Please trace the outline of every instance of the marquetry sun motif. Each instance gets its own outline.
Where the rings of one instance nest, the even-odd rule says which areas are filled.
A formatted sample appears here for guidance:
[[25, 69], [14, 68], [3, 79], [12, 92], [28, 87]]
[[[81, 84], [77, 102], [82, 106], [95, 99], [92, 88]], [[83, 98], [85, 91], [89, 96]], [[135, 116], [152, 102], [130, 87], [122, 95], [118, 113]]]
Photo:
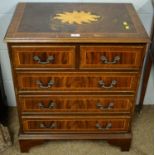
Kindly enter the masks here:
[[63, 23], [72, 24], [82, 24], [87, 23], [87, 24], [98, 21], [98, 18], [99, 20], [100, 16], [95, 15], [90, 12], [80, 11], [74, 11], [70, 12], [65, 12], [57, 14], [56, 15], [54, 18], [54, 19], [58, 19], [59, 20]]

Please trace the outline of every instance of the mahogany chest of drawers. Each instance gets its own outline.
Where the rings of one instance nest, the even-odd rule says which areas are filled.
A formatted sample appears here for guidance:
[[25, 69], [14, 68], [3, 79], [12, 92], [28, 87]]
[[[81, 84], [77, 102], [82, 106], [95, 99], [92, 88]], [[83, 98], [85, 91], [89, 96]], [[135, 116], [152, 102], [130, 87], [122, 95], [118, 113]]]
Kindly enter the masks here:
[[28, 152], [29, 148], [47, 140], [62, 139], [103, 139], [110, 143], [121, 147], [122, 151], [127, 151], [130, 147], [132, 137], [131, 130], [136, 97], [144, 58], [146, 54], [149, 39], [132, 5], [130, 4], [106, 4], [65, 3], [19, 3], [5, 38], [8, 46], [12, 68], [20, 124], [19, 139], [21, 152]]

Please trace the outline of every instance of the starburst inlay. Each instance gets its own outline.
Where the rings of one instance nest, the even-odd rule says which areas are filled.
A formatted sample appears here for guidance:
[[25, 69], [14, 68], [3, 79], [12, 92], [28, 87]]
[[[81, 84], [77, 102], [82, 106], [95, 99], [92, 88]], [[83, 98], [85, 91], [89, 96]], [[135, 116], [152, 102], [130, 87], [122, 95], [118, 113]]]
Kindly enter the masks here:
[[100, 17], [100, 16], [92, 14], [91, 12], [79, 11], [74, 11], [70, 12], [66, 12], [55, 14], [57, 15], [53, 18], [59, 20], [63, 23], [72, 24], [82, 24], [87, 23], [87, 24], [98, 21], [98, 20]]

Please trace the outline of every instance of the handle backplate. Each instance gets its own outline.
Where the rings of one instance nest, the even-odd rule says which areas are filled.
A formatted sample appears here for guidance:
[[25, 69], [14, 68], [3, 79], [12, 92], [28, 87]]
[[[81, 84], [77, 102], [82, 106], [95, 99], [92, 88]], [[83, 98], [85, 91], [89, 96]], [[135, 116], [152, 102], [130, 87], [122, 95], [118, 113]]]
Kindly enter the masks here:
[[116, 80], [112, 80], [110, 85], [108, 86], [106, 86], [104, 81], [103, 80], [99, 80], [101, 81], [98, 81], [100, 87], [103, 88], [109, 89], [114, 87], [117, 83], [117, 81]]
[[48, 56], [46, 60], [47, 61], [42, 61], [40, 57], [39, 56], [35, 56], [34, 55], [33, 60], [38, 62], [38, 64], [48, 64], [54, 61], [54, 56]]
[[50, 80], [47, 84], [48, 85], [45, 85], [41, 82], [43, 81], [37, 80], [36, 79], [36, 84], [41, 88], [47, 89], [48, 88], [52, 87], [54, 85], [54, 81]]
[[114, 104], [115, 103], [111, 102], [107, 105], [109, 106], [105, 106], [99, 103], [96, 104], [96, 108], [100, 109], [101, 110], [109, 110], [113, 108]]
[[52, 109], [56, 108], [56, 103], [51, 101], [50, 101], [46, 107], [45, 104], [43, 102], [39, 102], [38, 105], [41, 109]]
[[119, 62], [120, 60], [120, 56], [115, 56], [113, 59], [113, 61], [108, 61], [107, 57], [105, 56], [101, 56], [100, 59], [102, 62], [102, 63], [107, 64], [115, 64]]
[[105, 131], [110, 129], [111, 127], [112, 129], [112, 123], [107, 123], [106, 126], [102, 127], [99, 123], [96, 123], [96, 128], [99, 130]]
[[55, 122], [53, 124], [52, 122], [49, 124], [48, 125], [43, 122], [39, 124], [40, 129], [41, 128], [50, 129], [48, 128], [53, 129], [57, 127], [57, 126]]

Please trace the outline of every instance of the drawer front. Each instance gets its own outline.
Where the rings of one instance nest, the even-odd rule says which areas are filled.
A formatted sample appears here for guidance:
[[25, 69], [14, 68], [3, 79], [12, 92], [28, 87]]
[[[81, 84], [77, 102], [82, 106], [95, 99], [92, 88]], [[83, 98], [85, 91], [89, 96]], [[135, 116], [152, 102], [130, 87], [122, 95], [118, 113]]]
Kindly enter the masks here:
[[80, 68], [84, 68], [105, 69], [110, 69], [108, 68], [115, 69], [139, 69], [142, 63], [142, 61], [144, 53], [144, 47], [142, 46], [101, 46], [82, 46], [80, 47], [80, 51], [81, 59]]
[[51, 114], [61, 114], [63, 113], [68, 114], [72, 113], [77, 114], [81, 113], [86, 114], [90, 114], [96, 113], [94, 114], [117, 113], [130, 113], [133, 109], [134, 96], [108, 96], [102, 95], [97, 96], [93, 95], [92, 96], [84, 95], [83, 96], [79, 95], [67, 95], [61, 96], [63, 95], [48, 95], [44, 96], [36, 95], [20, 95], [19, 97], [20, 107], [21, 111], [26, 114], [32, 114], [32, 113], [36, 114], [40, 113]]
[[21, 91], [50, 91], [60, 92], [61, 91], [79, 91], [96, 91], [106, 92], [117, 91], [125, 91], [135, 92], [136, 88], [137, 88], [138, 74], [136, 73], [96, 73], [98, 72], [93, 73], [87, 72], [88, 73], [72, 72], [55, 73], [53, 72], [49, 73], [45, 72], [41, 73], [31, 73], [29, 72], [25, 73], [21, 73], [21, 72], [17, 74], [17, 78], [18, 90]]
[[73, 46], [14, 46], [12, 47], [13, 61], [14, 67], [19, 68], [31, 68], [29, 69], [36, 68], [74, 68], [75, 66], [75, 47]]
[[79, 118], [71, 119], [73, 118], [68, 118], [62, 117], [64, 118], [45, 118], [37, 119], [39, 118], [34, 119], [32, 118], [28, 119], [24, 119], [22, 120], [23, 126], [23, 131], [26, 133], [30, 132], [35, 133], [44, 133], [42, 132], [51, 133], [57, 132], [60, 133], [103, 133], [114, 133], [127, 132], [129, 129], [129, 118], [86, 118]]

